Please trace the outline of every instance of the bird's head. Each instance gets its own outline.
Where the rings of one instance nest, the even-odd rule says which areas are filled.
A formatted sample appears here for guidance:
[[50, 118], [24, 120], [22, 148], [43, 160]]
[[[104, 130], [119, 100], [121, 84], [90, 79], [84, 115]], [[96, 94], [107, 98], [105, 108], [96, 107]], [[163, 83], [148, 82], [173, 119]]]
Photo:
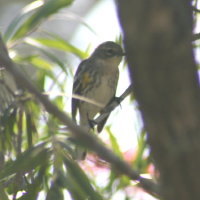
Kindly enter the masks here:
[[121, 46], [116, 43], [111, 41], [107, 41], [99, 45], [95, 50], [91, 56], [93, 58], [98, 59], [98, 61], [102, 63], [106, 63], [110, 66], [118, 66], [121, 61], [123, 55], [124, 56], [125, 54], [123, 50], [122, 50]]
[[106, 41], [108, 42], [105, 42], [99, 45], [95, 50], [92, 55], [93, 56], [104, 59], [108, 59], [114, 57], [121, 57], [125, 55], [125, 54], [122, 49], [121, 46], [116, 43], [111, 41]]

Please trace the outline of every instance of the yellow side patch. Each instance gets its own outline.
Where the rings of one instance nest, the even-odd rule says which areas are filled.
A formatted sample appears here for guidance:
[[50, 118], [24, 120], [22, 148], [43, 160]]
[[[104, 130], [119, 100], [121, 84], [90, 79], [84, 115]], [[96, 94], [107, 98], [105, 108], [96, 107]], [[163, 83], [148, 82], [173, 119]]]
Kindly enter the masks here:
[[92, 79], [88, 72], [86, 72], [83, 74], [82, 83], [83, 88], [89, 84], [92, 80]]

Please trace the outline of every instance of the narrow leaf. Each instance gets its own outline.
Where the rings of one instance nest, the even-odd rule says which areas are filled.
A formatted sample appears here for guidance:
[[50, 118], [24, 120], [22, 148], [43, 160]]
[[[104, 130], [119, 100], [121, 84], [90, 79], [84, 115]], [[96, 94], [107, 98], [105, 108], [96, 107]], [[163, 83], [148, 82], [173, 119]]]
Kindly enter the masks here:
[[79, 191], [76, 192], [84, 193], [85, 197], [85, 199], [89, 199], [102, 200], [103, 198], [95, 191], [90, 183], [90, 181], [86, 175], [76, 162], [73, 161], [73, 160], [66, 157], [64, 157], [63, 160], [67, 169], [68, 172], [68, 176], [75, 181], [79, 188]]
[[43, 143], [35, 147], [31, 148], [23, 153], [19, 156], [17, 157], [15, 161], [8, 161], [4, 166], [0, 172], [0, 179], [2, 179], [18, 172], [24, 172], [29, 171], [35, 168], [36, 166], [44, 164], [48, 157], [48, 152], [46, 148], [44, 148], [45, 143]]
[[73, 1], [74, 0], [48, 0], [50, 1], [45, 1], [45, 2], [42, 6], [38, 7], [32, 15], [26, 19], [24, 23], [20, 26], [12, 37], [11, 39], [14, 40], [20, 39], [21, 38], [27, 36], [27, 34], [34, 30], [41, 22], [51, 15], [55, 13], [60, 9], [70, 5]]
[[41, 37], [35, 38], [26, 38], [25, 42], [30, 45], [38, 47], [46, 47], [55, 49], [60, 51], [64, 51], [72, 53], [76, 55], [80, 58], [83, 59], [87, 57], [88, 56], [87, 54], [76, 47], [70, 44], [70, 43], [59, 36], [54, 34], [47, 34], [52, 38], [45, 38]]
[[34, 10], [38, 8], [44, 4], [44, 1], [42, 0], [37, 0], [33, 2], [32, 2], [23, 8], [20, 14], [14, 18], [12, 22], [11, 22], [6, 30], [4, 35], [3, 36], [4, 41], [6, 42], [10, 40], [14, 35], [16, 32], [22, 25], [25, 20], [27, 20], [28, 16], [30, 16], [30, 15], [33, 11]]
[[117, 143], [117, 139], [115, 137], [112, 133], [110, 129], [111, 128], [107, 128], [108, 133], [109, 135], [112, 148], [112, 149], [118, 156], [122, 157], [123, 156], [120, 150], [119, 144]]

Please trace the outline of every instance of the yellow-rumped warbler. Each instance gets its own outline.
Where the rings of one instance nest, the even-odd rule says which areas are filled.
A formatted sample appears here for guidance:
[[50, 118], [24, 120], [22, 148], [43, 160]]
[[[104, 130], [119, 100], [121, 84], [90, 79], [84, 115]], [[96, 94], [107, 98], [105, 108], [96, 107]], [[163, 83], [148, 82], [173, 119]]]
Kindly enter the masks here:
[[[108, 41], [99, 45], [88, 59], [82, 61], [79, 65], [74, 78], [73, 89], [73, 95], [77, 95], [84, 98], [72, 98], [72, 118], [75, 120], [78, 109], [79, 111], [80, 121], [80, 125], [85, 127], [89, 130], [91, 122], [97, 113], [101, 113], [101, 111], [115, 96], [119, 74], [118, 66], [121, 61], [122, 57], [124, 53], [121, 47], [115, 42]], [[86, 151], [80, 149], [74, 153], [77, 160], [81, 160], [85, 158]], [[101, 132], [106, 122], [108, 117], [101, 122], [101, 123], [97, 125], [98, 132]], [[83, 99], [85, 98], [93, 101], [94, 103], [84, 100]]]

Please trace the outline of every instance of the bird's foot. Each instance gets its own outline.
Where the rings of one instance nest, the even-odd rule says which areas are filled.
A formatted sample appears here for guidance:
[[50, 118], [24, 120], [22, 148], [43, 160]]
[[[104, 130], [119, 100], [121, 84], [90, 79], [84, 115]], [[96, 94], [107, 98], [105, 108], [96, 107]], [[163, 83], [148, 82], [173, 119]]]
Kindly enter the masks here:
[[96, 121], [94, 120], [88, 119], [88, 123], [90, 127], [90, 128], [94, 130], [94, 126], [97, 125]]

